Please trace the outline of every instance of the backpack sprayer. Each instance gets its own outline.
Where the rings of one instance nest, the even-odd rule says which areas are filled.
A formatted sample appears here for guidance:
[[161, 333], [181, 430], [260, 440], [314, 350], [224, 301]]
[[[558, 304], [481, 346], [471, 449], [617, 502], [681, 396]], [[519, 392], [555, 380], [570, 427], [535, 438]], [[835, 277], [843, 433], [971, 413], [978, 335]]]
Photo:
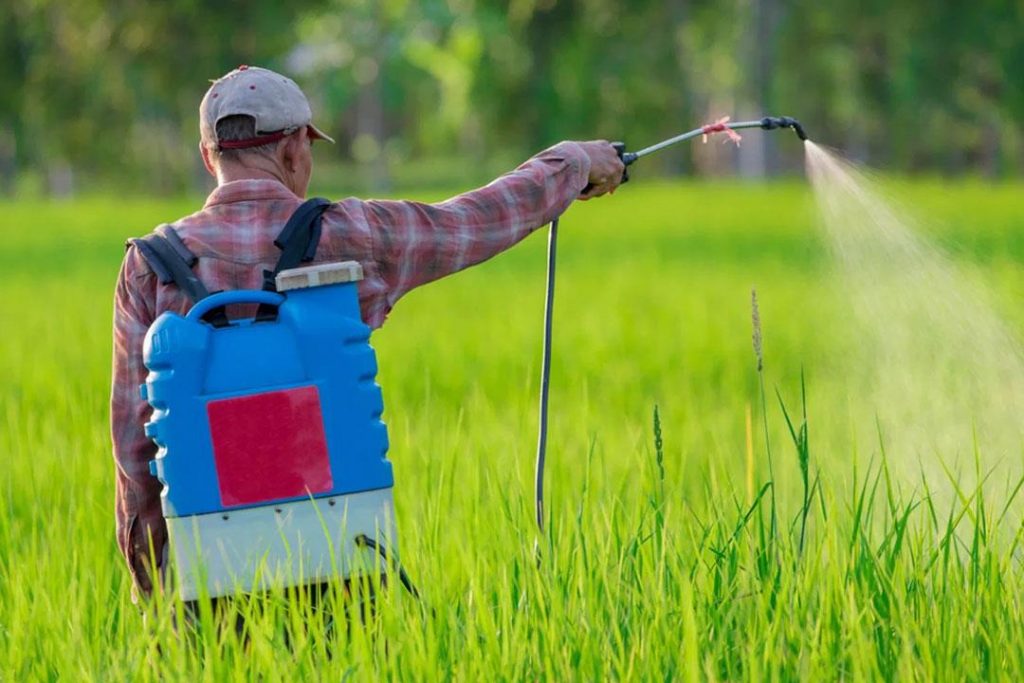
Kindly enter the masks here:
[[[162, 283], [174, 283], [194, 301], [186, 316], [165, 311], [147, 331], [143, 356], [149, 373], [140, 393], [154, 409], [144, 432], [160, 447], [149, 469], [164, 485], [160, 500], [168, 529], [172, 577], [182, 600], [230, 595], [275, 587], [301, 586], [366, 572], [386, 573], [389, 563], [398, 567], [399, 580], [415, 595], [416, 591], [397, 562], [392, 467], [386, 456], [388, 444], [374, 350], [369, 343], [370, 329], [361, 319], [357, 290], [363, 268], [355, 261], [298, 267], [314, 258], [327, 199], [310, 199], [296, 210], [275, 243], [283, 252], [275, 270], [264, 272], [264, 289], [209, 293], [191, 270], [196, 261], [171, 226], [162, 226], [148, 237], [133, 241]], [[225, 306], [260, 306], [253, 317], [228, 321]]]
[[[314, 259], [327, 200], [314, 198], [299, 206], [274, 243], [283, 251], [275, 269], [264, 273], [264, 290], [238, 290], [211, 294], [191, 270], [197, 261], [171, 226], [161, 226], [151, 236], [133, 241], [162, 284], [175, 283], [194, 303], [185, 316], [165, 311], [146, 332], [143, 357], [150, 374], [139, 390], [154, 410], [144, 432], [160, 447], [149, 469], [164, 485], [160, 498], [168, 529], [171, 572], [181, 599], [224, 596], [267, 588], [300, 586], [394, 567], [402, 584], [416, 597], [417, 591], [398, 562], [392, 492], [393, 479], [380, 389], [375, 381], [377, 366], [368, 326], [361, 320], [357, 291], [363, 268], [355, 261], [301, 267]], [[543, 479], [546, 444], [557, 228], [557, 218], [550, 229], [536, 481], [537, 526], [543, 531]], [[614, 146], [626, 167], [645, 155], [697, 136], [723, 132], [738, 140], [735, 128], [792, 128], [806, 140], [802, 127], [794, 119], [767, 117], [758, 121], [728, 123], [727, 118], [631, 153], [618, 142]], [[226, 306], [258, 306], [254, 317], [228, 320]]]
[[[535, 475], [535, 509], [538, 528], [543, 534], [544, 526], [543, 492], [548, 420], [548, 409], [555, 274], [557, 243], [558, 217], [550, 225], [547, 259], [547, 281], [545, 305], [540, 400], [539, 428]], [[801, 124], [791, 117], [765, 117], [759, 120], [732, 122], [726, 117], [715, 122], [670, 138], [634, 152], [627, 151], [623, 142], [614, 142], [613, 146], [625, 167], [621, 182], [629, 181], [628, 167], [640, 158], [687, 140], [716, 133], [723, 133], [738, 143], [740, 136], [733, 131], [740, 129], [757, 128], [768, 130], [792, 128], [803, 142], [808, 138]], [[594, 186], [589, 183], [583, 190], [585, 194]]]

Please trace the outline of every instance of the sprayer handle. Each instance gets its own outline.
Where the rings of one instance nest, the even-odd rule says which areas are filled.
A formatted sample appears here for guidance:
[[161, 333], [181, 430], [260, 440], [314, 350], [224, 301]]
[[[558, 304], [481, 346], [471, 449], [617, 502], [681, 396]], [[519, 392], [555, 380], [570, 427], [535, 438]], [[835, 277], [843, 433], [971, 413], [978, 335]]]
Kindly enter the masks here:
[[[635, 161], [637, 157], [631, 153], [626, 153], [626, 146], [624, 142], [613, 142], [612, 145], [618, 156], [623, 162], [625, 167], [621, 179], [620, 184], [628, 182], [629, 178], [628, 171], [628, 166]], [[585, 194], [593, 189], [594, 184], [589, 182], [580, 193]]]
[[199, 321], [208, 313], [218, 308], [230, 305], [243, 304], [264, 304], [276, 307], [284, 303], [285, 297], [279, 293], [260, 290], [231, 290], [210, 295], [196, 303], [185, 316], [188, 321]]

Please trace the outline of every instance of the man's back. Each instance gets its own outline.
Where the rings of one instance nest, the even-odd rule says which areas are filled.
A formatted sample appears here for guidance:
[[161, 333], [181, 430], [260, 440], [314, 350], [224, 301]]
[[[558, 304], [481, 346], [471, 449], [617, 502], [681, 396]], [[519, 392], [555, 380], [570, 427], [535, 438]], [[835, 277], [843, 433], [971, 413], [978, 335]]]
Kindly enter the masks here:
[[[209, 291], [263, 288], [263, 270], [273, 269], [281, 253], [274, 241], [289, 218], [302, 201], [279, 183], [269, 180], [241, 180], [222, 185], [213, 191], [203, 209], [172, 224], [173, 229], [198, 259], [193, 270]], [[322, 234], [313, 263], [355, 260], [361, 263], [369, 281], [360, 290], [363, 317], [374, 327], [381, 325], [385, 303], [379, 295], [387, 289], [373, 260], [369, 229], [361, 215], [352, 215], [353, 204], [358, 210], [358, 202], [334, 203], [324, 214]], [[136, 284], [133, 288], [151, 306], [153, 313], [167, 311], [186, 312], [191, 303], [186, 295], [173, 284], [160, 284], [138, 252], [130, 249], [124, 267]], [[228, 311], [232, 317], [248, 315], [251, 311], [242, 308]]]

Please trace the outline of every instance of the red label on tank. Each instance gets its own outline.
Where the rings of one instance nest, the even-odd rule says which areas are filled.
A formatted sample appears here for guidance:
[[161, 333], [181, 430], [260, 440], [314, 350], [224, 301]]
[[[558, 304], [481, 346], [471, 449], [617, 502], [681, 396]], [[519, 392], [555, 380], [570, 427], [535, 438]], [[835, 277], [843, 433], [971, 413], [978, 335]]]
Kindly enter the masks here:
[[265, 502], [276, 499], [302, 496], [329, 491], [333, 486], [318, 391], [314, 386], [296, 388], [210, 401], [207, 408], [222, 504], [227, 507]]

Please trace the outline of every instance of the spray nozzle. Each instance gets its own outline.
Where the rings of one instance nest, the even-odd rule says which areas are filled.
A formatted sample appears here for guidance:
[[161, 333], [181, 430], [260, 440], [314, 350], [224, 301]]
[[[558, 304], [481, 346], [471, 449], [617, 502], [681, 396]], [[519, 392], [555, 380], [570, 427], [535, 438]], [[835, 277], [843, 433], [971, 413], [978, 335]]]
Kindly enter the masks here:
[[771, 130], [779, 128], [792, 128], [801, 140], [807, 140], [808, 137], [799, 121], [790, 117], [764, 117], [761, 121], [761, 128], [767, 130]]

